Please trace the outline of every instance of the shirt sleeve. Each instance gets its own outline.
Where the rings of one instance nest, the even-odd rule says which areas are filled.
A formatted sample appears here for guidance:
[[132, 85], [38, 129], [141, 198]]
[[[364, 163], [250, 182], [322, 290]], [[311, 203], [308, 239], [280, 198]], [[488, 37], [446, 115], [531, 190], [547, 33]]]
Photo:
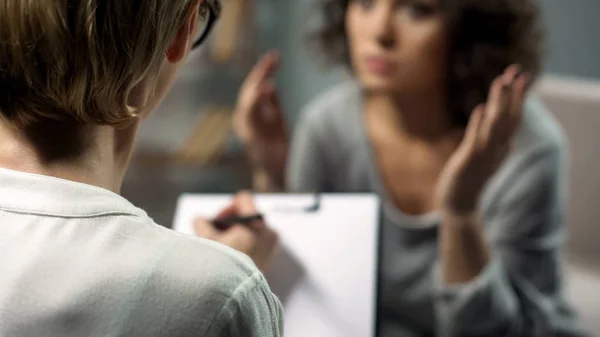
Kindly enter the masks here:
[[283, 310], [280, 302], [277, 298], [271, 291], [263, 275], [259, 271], [241, 284], [233, 293], [221, 310], [216, 319], [216, 324], [213, 325], [216, 334], [209, 333], [210, 336], [231, 337], [278, 337], [283, 336]]
[[330, 189], [327, 182], [327, 167], [324, 149], [325, 144], [322, 139], [322, 134], [323, 122], [318, 120], [320, 109], [312, 107], [302, 113], [299, 120], [296, 125], [288, 159], [286, 179], [286, 189], [291, 192], [305, 193], [306, 192], [328, 192]]
[[579, 336], [573, 314], [561, 297], [562, 279], [560, 252], [565, 236], [563, 223], [564, 213], [564, 198], [563, 147], [554, 145], [540, 148], [523, 160], [507, 177], [499, 193], [499, 198], [485, 218], [486, 233], [491, 245], [491, 260], [486, 268], [470, 283], [451, 286], [443, 283], [439, 266], [435, 269], [436, 291], [436, 308], [439, 325], [438, 336]]

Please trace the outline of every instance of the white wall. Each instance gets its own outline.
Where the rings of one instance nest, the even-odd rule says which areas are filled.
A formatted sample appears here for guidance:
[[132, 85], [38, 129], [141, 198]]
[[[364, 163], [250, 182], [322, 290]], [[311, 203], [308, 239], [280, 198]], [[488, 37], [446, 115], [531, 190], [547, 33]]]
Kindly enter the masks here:
[[568, 216], [569, 236], [569, 253], [579, 259], [595, 264], [600, 270], [600, 246], [599, 242], [600, 238], [600, 81], [585, 81], [562, 77], [547, 77], [541, 81], [536, 91], [559, 121], [565, 131], [569, 145], [569, 212]]

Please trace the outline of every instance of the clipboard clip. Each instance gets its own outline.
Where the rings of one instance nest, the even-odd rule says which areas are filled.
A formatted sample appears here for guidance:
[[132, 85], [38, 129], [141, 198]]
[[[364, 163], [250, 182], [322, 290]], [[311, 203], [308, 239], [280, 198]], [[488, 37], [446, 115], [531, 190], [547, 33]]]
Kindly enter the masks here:
[[313, 199], [313, 203], [305, 208], [304, 211], [304, 212], [311, 213], [315, 213], [321, 210], [321, 194], [319, 193], [315, 193]]
[[313, 199], [311, 203], [307, 205], [299, 206], [281, 205], [275, 206], [272, 210], [273, 212], [284, 213], [318, 213], [321, 209], [321, 194], [317, 192], [313, 194]]

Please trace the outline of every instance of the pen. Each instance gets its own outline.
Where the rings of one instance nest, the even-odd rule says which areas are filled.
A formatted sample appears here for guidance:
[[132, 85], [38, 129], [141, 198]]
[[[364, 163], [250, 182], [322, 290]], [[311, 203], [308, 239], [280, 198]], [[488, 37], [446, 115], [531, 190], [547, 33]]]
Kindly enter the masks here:
[[254, 214], [246, 216], [233, 216], [220, 219], [213, 220], [212, 223], [213, 225], [222, 230], [224, 230], [230, 227], [235, 224], [248, 225], [256, 221], [263, 221], [264, 219], [263, 215], [259, 213]]

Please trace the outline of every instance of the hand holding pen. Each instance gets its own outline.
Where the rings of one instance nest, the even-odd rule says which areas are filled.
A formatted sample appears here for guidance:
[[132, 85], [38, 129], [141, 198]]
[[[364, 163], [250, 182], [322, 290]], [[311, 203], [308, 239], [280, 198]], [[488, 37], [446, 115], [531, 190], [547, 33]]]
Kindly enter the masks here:
[[233, 203], [225, 209], [211, 221], [204, 219], [197, 219], [194, 224], [196, 235], [224, 244], [239, 251], [248, 255], [255, 263], [260, 270], [264, 272], [268, 267], [271, 261], [278, 243], [278, 237], [276, 233], [265, 224], [262, 214], [258, 213], [251, 194], [245, 192], [241, 192], [235, 197]]

